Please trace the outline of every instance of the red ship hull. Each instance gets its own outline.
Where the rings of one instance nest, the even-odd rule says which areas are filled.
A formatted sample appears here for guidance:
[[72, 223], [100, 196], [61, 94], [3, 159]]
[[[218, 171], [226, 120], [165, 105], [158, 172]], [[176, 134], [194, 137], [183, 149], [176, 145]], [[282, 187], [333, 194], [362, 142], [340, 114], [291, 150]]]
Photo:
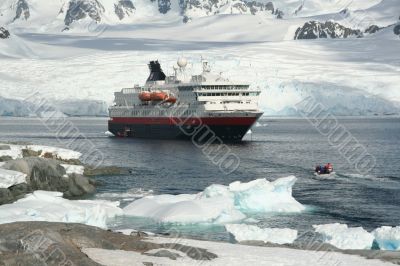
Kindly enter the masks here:
[[205, 141], [209, 138], [219, 138], [224, 141], [240, 141], [250, 128], [257, 121], [261, 114], [256, 116], [236, 117], [210, 117], [196, 118], [192, 117], [188, 118], [166, 117], [115, 117], [110, 119], [108, 125], [110, 130], [115, 136], [126, 137], [165, 139], [193, 139]]

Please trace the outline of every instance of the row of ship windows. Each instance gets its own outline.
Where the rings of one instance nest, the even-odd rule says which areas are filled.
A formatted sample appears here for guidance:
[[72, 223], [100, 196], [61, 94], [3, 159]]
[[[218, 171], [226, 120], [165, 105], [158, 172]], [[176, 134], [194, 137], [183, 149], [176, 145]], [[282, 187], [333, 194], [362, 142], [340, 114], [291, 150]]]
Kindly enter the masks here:
[[246, 92], [244, 93], [199, 93], [196, 95], [201, 96], [241, 96], [256, 96], [260, 94], [257, 92]]
[[207, 86], [203, 86], [199, 87], [193, 86], [180, 86], [179, 89], [180, 91], [186, 90], [190, 91], [194, 89], [211, 90], [238, 90], [236, 89], [242, 90], [246, 89], [250, 86], [246, 85], [242, 85], [230, 86], [231, 85], [219, 86], [209, 85]]
[[202, 86], [202, 89], [205, 90], [226, 90], [247, 89], [248, 87], [247, 85], [243, 85], [229, 86], [218, 86], [210, 85], [208, 86]]
[[[161, 110], [153, 110], [149, 112], [137, 111], [114, 111], [112, 115], [121, 116], [126, 115], [145, 116], [159, 116], [168, 114], [169, 113]], [[183, 115], [187, 115], [196, 113], [196, 111], [194, 110], [187, 110], [183, 112], [177, 112], [179, 111], [174, 112], [174, 115], [178, 115], [176, 114]]]

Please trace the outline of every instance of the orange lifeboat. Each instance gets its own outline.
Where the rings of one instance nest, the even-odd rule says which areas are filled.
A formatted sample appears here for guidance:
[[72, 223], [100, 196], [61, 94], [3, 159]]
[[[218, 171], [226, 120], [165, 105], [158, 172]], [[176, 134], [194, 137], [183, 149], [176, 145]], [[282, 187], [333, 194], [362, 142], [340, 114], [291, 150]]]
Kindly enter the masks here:
[[157, 92], [152, 92], [150, 96], [152, 102], [153, 101], [163, 101], [167, 99], [168, 97], [168, 96], [165, 92], [159, 91], [155, 91]]
[[169, 96], [166, 100], [166, 102], [171, 103], [176, 103], [177, 100], [176, 97], [172, 96]]
[[140, 93], [139, 96], [138, 96], [141, 101], [150, 101], [151, 99], [151, 93], [148, 91], [144, 91]]

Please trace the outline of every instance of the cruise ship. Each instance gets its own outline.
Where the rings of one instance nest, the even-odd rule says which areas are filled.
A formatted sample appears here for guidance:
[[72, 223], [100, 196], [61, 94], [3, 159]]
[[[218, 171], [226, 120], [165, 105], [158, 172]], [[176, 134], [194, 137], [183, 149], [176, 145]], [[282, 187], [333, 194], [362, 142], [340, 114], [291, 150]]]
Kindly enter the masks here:
[[132, 88], [125, 88], [115, 93], [114, 105], [109, 108], [109, 114], [110, 118], [108, 122], [109, 131], [119, 137], [153, 138], [158, 139], [191, 139], [200, 141], [219, 140], [223, 142], [230, 141], [240, 141], [262, 114], [258, 106], [260, 91], [256, 89], [250, 89], [249, 84], [231, 82], [218, 74], [212, 73], [209, 64], [206, 60], [202, 60], [202, 72], [198, 75], [188, 75], [187, 67], [188, 63], [184, 57], [178, 59], [177, 64], [173, 69], [173, 75], [166, 76], [157, 60], [148, 63], [150, 74], [144, 86], [136, 85]]

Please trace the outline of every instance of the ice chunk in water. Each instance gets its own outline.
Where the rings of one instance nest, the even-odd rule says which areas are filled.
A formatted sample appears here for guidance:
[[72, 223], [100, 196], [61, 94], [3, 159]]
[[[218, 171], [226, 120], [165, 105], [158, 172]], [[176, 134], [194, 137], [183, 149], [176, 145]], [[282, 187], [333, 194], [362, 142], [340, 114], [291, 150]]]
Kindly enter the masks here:
[[372, 233], [375, 237], [375, 239], [378, 244], [380, 249], [383, 250], [400, 250], [400, 226], [394, 227], [386, 226], [382, 226], [382, 227], [375, 229]]
[[361, 227], [350, 228], [345, 224], [333, 223], [335, 224], [313, 225], [314, 229], [323, 236], [325, 242], [330, 244], [340, 249], [371, 249], [374, 240], [374, 236], [370, 233], [365, 230]]
[[237, 241], [252, 241], [250, 240], [260, 241], [279, 244], [288, 244], [292, 243], [296, 240], [297, 236], [297, 230], [290, 229], [286, 228], [282, 229], [278, 228], [260, 228], [254, 225], [240, 224], [228, 224], [224, 226], [227, 230], [229, 232], [234, 236]]

